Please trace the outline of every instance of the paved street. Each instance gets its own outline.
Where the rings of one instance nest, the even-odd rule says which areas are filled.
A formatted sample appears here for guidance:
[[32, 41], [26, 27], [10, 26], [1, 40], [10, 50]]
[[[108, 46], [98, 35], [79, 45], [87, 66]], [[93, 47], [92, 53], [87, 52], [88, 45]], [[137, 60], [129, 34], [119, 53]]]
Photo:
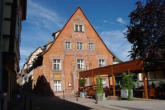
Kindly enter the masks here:
[[97, 107], [94, 100], [87, 99], [83, 100], [85, 99], [80, 99], [80, 97], [78, 102], [77, 102], [75, 97], [66, 97], [65, 100], [57, 98], [58, 97], [45, 97], [39, 98], [36, 97], [31, 100], [33, 100], [32, 103], [32, 110], [56, 110], [54, 109], [59, 110], [68, 110], [66, 109], [73, 110], [92, 110], [90, 109], [95, 110], [116, 110], [114, 109], [110, 109], [105, 107], [105, 108], [98, 106]]
[[85, 99], [79, 98], [79, 101], [77, 102], [74, 97], [70, 97], [66, 99], [74, 102], [76, 102], [80, 104], [85, 105], [92, 108], [101, 108], [100, 110], [108, 109], [109, 110], [165, 110], [165, 100], [153, 100], [149, 99], [149, 100], [140, 99], [136, 99], [131, 101], [123, 100], [107, 100], [101, 101], [97, 104], [95, 104], [95, 101], [91, 99]]
[[30, 98], [27, 98], [26, 105], [26, 109], [25, 109], [24, 104], [20, 105], [16, 108], [15, 108], [11, 110], [68, 110], [66, 109], [73, 110], [165, 110], [165, 100], [149, 100], [147, 101], [142, 99], [138, 99], [130, 101], [124, 100], [109, 100], [99, 101], [97, 105], [96, 102], [96, 101], [92, 99], [88, 99], [78, 98], [78, 101], [75, 100], [77, 99], [73, 96], [65, 96], [65, 99], [56, 97], [46, 97], [42, 96], [42, 97], [37, 96], [33, 96], [30, 102]]
[[164, 110], [165, 108], [165, 101], [163, 100], [151, 100], [147, 101], [140, 99], [135, 100], [131, 101], [121, 100], [109, 100], [101, 101], [97, 104], [96, 105], [95, 100], [91, 99], [85, 99], [79, 98], [77, 102], [76, 99], [76, 98], [72, 96], [65, 96], [65, 100], [61, 99], [63, 98], [51, 97], [36, 97], [32, 99], [32, 110], [55, 110], [53, 109], [61, 110], [65, 110], [69, 108], [69, 110]]

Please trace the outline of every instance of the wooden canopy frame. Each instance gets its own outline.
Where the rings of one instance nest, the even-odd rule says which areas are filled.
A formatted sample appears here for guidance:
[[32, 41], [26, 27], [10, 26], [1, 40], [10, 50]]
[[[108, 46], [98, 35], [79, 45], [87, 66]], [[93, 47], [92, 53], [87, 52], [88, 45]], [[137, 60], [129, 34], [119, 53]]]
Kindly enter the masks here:
[[[114, 75], [124, 72], [129, 72], [127, 71], [131, 72], [142, 71], [144, 66], [143, 65], [143, 60], [134, 60], [132, 61], [125, 62], [118, 64], [110, 65], [103, 67], [93, 69], [85, 71], [83, 71], [79, 72], [79, 77], [82, 78], [92, 77], [94, 75], [94, 76], [99, 75], [116, 74]], [[91, 74], [92, 73], [93, 73], [95, 74]]]
[[144, 71], [144, 61], [140, 59], [136, 59], [138, 60], [134, 60], [126, 62], [125, 62], [118, 64], [111, 65], [103, 67], [93, 69], [79, 72], [79, 79], [82, 78], [87, 78], [91, 77], [92, 78], [93, 86], [94, 84], [94, 77], [98, 75], [105, 75], [112, 76], [113, 88], [113, 93], [114, 97], [116, 95], [115, 92], [115, 75], [118, 75], [124, 72], [139, 72], [143, 73], [144, 90], [144, 94], [146, 99], [148, 99], [148, 95], [147, 80], [146, 73]]

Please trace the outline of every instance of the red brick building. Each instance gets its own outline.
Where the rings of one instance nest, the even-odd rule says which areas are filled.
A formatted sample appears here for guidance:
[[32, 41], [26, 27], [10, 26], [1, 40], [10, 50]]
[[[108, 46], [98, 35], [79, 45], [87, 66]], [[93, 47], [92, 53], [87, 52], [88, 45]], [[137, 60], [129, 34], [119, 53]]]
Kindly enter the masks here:
[[[35, 87], [37, 80], [39, 76], [44, 76], [49, 83], [52, 90], [54, 91], [55, 95], [61, 94], [64, 90], [65, 94], [69, 94], [73, 93], [78, 90], [78, 80], [79, 76], [78, 75], [79, 71], [86, 70], [99, 67], [108, 65], [112, 65], [115, 57], [113, 53], [107, 48], [103, 41], [98, 34], [87, 18], [83, 12], [80, 7], [73, 13], [73, 14], [67, 22], [62, 29], [54, 33], [53, 32], [54, 40], [54, 41], [49, 43], [45, 46], [45, 50], [43, 51], [41, 55], [43, 59], [42, 61], [42, 65], [37, 67], [33, 71], [33, 87]], [[87, 83], [88, 86], [91, 82], [89, 79]]]

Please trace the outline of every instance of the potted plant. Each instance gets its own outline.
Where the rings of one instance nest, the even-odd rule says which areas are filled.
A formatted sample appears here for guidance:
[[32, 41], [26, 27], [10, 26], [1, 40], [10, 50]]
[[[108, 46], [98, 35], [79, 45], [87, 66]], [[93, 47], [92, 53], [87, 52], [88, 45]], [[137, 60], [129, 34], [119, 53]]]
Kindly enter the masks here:
[[102, 100], [103, 100], [104, 93], [103, 88], [102, 79], [99, 75], [96, 79], [97, 85], [96, 96], [97, 100], [101, 101]]
[[82, 88], [80, 92], [80, 97], [85, 98], [85, 93], [84, 88], [86, 81], [86, 80], [87, 79], [84, 78], [80, 79], [80, 87]]
[[123, 73], [121, 85], [121, 98], [127, 99], [130, 100], [133, 96], [133, 89], [135, 86], [135, 82], [133, 78], [133, 76], [130, 72], [129, 74]]

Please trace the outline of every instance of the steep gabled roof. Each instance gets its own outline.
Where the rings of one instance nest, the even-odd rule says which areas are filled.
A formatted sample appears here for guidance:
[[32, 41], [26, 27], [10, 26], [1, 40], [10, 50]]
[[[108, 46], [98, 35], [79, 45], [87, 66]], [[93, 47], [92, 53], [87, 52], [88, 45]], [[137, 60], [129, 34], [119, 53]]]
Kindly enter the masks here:
[[[106, 48], [113, 56], [114, 57], [118, 59], [121, 61], [118, 57], [116, 57], [116, 55], [112, 52], [111, 52], [107, 46], [106, 46], [104, 42], [99, 35], [95, 29], [86, 16], [83, 11], [79, 6], [69, 19], [66, 23], [61, 30], [57, 31], [57, 32], [61, 31], [60, 32], [57, 37], [52, 43], [52, 44], [49, 49], [48, 48], [45, 52], [44, 51], [42, 55], [44, 55], [48, 50], [49, 52], [49, 50], [52, 46], [56, 40], [57, 38], [58, 40], [58, 38], [62, 32], [69, 22], [74, 15], [78, 10], [80, 10], [84, 16], [91, 26], [96, 33], [103, 44]], [[54, 36], [54, 33], [53, 34]]]
[[52, 36], [55, 36], [56, 32], [57, 33], [62, 31], [60, 30], [57, 31], [52, 33]]
[[43, 48], [39, 47], [31, 53], [24, 64], [21, 71], [21, 75], [23, 73], [24, 75], [23, 71], [24, 72], [25, 63], [26, 65], [28, 63], [30, 59], [34, 52], [35, 53], [38, 49], [42, 49]]

